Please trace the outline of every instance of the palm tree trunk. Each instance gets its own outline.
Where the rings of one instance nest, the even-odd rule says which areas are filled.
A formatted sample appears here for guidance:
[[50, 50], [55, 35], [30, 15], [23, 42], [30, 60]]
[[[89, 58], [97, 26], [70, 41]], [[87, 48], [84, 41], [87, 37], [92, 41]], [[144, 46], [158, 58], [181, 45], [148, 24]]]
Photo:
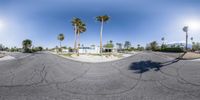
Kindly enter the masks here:
[[100, 37], [100, 55], [102, 55], [102, 37], [103, 27], [103, 23], [104, 23], [102, 18], [101, 26]]
[[164, 40], [162, 40], [162, 45], [164, 45]]
[[75, 24], [74, 31], [75, 37], [74, 41], [75, 39], [74, 46], [75, 53], [77, 53], [77, 32], [76, 34], [77, 28]]
[[61, 47], [61, 40], [60, 42], [60, 49]]
[[186, 32], [186, 49], [185, 47], [186, 51], [187, 53], [188, 47], [188, 32]]
[[80, 40], [80, 36], [79, 38], [80, 34], [79, 31], [77, 35], [78, 37], [78, 42], [77, 40], [78, 45], [77, 50], [77, 54], [79, 57], [79, 52]]
[[62, 54], [62, 49], [61, 42], [60, 40], [60, 51]]

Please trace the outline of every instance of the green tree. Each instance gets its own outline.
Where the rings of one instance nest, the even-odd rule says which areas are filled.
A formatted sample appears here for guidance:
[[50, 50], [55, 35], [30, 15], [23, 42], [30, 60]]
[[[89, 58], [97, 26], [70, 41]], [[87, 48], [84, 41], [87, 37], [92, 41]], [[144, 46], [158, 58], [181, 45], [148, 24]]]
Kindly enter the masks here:
[[142, 51], [144, 50], [144, 47], [140, 47], [139, 50]]
[[108, 21], [110, 18], [109, 16], [105, 15], [101, 16], [97, 16], [96, 19], [97, 21], [101, 22], [101, 26], [100, 35], [100, 55], [102, 55], [102, 40], [103, 26], [104, 22]]
[[158, 43], [155, 41], [154, 41], [150, 43], [150, 49], [154, 51], [158, 50]]
[[1, 44], [0, 45], [0, 51], [3, 51], [5, 47]]
[[168, 47], [167, 46], [166, 44], [162, 44], [161, 46], [161, 50], [163, 50]]
[[38, 47], [39, 51], [42, 51], [43, 49], [44, 48], [40, 46]]
[[24, 50], [24, 52], [31, 52], [31, 49], [30, 49], [32, 45], [32, 41], [29, 39], [24, 40], [22, 41], [22, 45]]
[[138, 51], [140, 48], [140, 44], [138, 44], [137, 47]]
[[192, 46], [192, 50], [195, 51], [200, 50], [200, 43], [196, 42], [198, 43], [194, 43]]
[[125, 41], [124, 48], [128, 50], [129, 48], [130, 50], [131, 44], [129, 41]]
[[116, 43], [117, 49], [118, 52], [122, 50], [122, 43]]
[[113, 41], [111, 40], [105, 45], [103, 46], [106, 48], [113, 48], [114, 46]]

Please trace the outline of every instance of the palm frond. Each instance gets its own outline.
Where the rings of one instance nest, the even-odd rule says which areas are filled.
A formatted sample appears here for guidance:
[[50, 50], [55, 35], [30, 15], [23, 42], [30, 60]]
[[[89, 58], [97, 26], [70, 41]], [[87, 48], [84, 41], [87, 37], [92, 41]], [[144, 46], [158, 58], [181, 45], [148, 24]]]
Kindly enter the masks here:
[[78, 24], [82, 21], [80, 20], [82, 19], [74, 17], [71, 22], [73, 26], [77, 25]]
[[64, 39], [64, 34], [62, 33], [60, 33], [57, 38], [58, 40], [63, 41]]
[[101, 22], [104, 21], [105, 22], [109, 20], [111, 18], [107, 15], [102, 15], [104, 16], [98, 16], [97, 15], [96, 20]]

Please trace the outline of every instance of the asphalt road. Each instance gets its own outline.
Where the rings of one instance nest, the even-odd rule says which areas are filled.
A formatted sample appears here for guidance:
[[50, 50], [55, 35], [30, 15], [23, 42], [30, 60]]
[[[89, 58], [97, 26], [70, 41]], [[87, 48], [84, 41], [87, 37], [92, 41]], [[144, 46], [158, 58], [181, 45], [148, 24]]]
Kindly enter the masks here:
[[19, 57], [17, 59], [8, 61], [0, 61], [0, 100], [200, 100], [200, 62], [189, 61], [185, 61], [167, 58], [158, 54], [148, 53], [140, 53], [136, 55], [120, 60], [111, 62], [103, 63], [88, 63], [78, 62], [59, 57], [58, 56], [43, 52], [44, 53], [27, 54], [27, 56]]

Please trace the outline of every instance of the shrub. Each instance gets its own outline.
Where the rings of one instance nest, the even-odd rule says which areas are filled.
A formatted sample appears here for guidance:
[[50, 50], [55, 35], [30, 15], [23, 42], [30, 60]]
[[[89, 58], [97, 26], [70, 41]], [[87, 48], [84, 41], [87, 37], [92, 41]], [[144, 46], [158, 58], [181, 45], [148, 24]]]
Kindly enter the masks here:
[[161, 49], [161, 51], [166, 52], [183, 52], [183, 48], [175, 47], [173, 48], [165, 48]]
[[146, 50], [159, 51], [160, 50], [157, 42], [155, 41], [152, 42], [148, 44], [147, 43]]
[[198, 43], [193, 43], [192, 48], [193, 52], [194, 51], [200, 50], [200, 43], [196, 42]]
[[32, 53], [32, 50], [27, 48], [25, 49], [23, 49], [23, 53]]

